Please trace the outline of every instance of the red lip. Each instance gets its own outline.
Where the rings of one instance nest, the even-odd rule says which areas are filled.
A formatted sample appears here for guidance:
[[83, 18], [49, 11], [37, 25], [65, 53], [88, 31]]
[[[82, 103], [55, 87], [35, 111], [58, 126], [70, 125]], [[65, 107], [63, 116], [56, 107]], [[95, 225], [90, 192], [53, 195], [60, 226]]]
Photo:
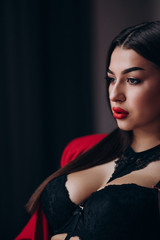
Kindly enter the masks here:
[[127, 117], [129, 113], [123, 109], [119, 107], [113, 107], [113, 112], [114, 110], [113, 117], [117, 119], [122, 119]]
[[128, 112], [123, 109], [119, 107], [113, 107], [113, 111], [117, 113], [121, 113], [128, 114]]

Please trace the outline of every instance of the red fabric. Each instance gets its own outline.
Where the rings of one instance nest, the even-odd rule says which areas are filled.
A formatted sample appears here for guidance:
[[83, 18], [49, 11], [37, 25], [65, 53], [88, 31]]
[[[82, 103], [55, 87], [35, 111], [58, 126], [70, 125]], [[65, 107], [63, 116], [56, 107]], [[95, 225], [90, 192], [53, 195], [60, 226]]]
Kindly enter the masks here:
[[93, 134], [95, 135], [90, 135], [77, 138], [71, 141], [66, 147], [63, 152], [61, 160], [61, 167], [62, 167], [71, 161], [78, 156], [86, 151], [100, 141], [105, 137], [108, 135], [106, 134]]
[[[50, 240], [49, 235], [47, 223], [47, 221], [40, 205], [39, 204], [35, 212], [32, 216], [27, 224], [22, 231], [15, 239], [16, 240]], [[91, 135], [78, 138], [75, 139], [70, 142], [66, 147], [62, 155], [61, 162], [61, 167], [62, 167], [79, 155], [81, 154], [93, 146], [105, 137], [108, 134], [94, 134], [96, 135]]]
[[15, 239], [16, 240], [49, 240], [49, 235], [48, 230], [47, 221], [40, 205], [39, 204], [35, 212], [32, 216], [27, 224], [22, 231]]

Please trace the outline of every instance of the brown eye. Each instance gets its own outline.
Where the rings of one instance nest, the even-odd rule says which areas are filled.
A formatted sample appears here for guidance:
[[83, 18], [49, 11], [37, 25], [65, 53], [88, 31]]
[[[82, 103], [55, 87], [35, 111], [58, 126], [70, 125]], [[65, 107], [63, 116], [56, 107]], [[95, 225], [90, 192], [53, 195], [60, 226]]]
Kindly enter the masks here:
[[134, 78], [127, 78], [127, 83], [128, 81], [131, 85], [135, 85], [140, 83], [142, 81], [140, 79]]

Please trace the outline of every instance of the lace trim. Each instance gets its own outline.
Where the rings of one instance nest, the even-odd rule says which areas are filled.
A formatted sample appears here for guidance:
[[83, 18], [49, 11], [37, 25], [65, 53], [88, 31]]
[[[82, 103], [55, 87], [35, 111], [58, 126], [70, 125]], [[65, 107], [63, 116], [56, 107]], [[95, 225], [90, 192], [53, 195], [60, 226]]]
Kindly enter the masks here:
[[134, 152], [134, 151], [130, 146], [126, 149], [124, 153], [120, 154], [120, 156], [118, 156], [118, 160], [115, 161], [116, 164], [115, 169], [111, 177], [107, 183], [117, 178], [125, 175], [133, 171], [139, 170], [144, 168], [151, 162], [160, 160], [160, 145], [157, 146], [152, 148], [148, 150], [141, 152]]

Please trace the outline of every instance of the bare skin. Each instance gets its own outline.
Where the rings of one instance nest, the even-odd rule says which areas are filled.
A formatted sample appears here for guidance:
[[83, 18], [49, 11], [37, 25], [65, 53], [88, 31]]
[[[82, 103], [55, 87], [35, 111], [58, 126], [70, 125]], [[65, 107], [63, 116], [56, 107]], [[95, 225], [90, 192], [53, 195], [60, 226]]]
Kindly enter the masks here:
[[[50, 239], [53, 240], [64, 240], [66, 238], [67, 234], [58, 234], [54, 236]], [[75, 236], [77, 237], [71, 237], [70, 240], [79, 240], [79, 237]]]
[[[111, 80], [109, 92], [111, 107], [120, 107], [130, 113], [126, 119], [117, 119], [118, 127], [124, 130], [133, 130], [133, 141], [131, 146], [135, 152], [141, 152], [160, 144], [160, 93], [159, 95], [160, 87], [160, 69], [150, 62], [132, 50], [128, 50], [118, 47], [113, 52], [111, 58], [108, 75]], [[118, 185], [131, 183], [152, 189], [160, 180], [160, 161], [151, 162], [148, 166], [143, 169], [137, 170], [116, 179], [107, 184], [108, 181], [115, 169], [115, 160], [108, 163], [85, 170], [69, 174], [67, 177], [66, 187], [69, 193], [71, 201], [78, 205], [89, 197], [93, 192], [98, 191], [109, 185]], [[50, 240], [64, 240], [67, 234], [66, 233], [53, 236]], [[131, 71], [124, 73], [126, 69], [130, 69], [134, 67], [142, 68], [141, 70]], [[73, 237], [69, 240], [79, 240], [78, 236]], [[160, 208], [160, 190], [159, 192], [159, 210]]]
[[[99, 191], [105, 187], [116, 184], [117, 185], [119, 185], [129, 183], [134, 183], [138, 185], [150, 188], [153, 188], [157, 183], [160, 179], [160, 174], [159, 176], [160, 168], [160, 161], [151, 162], [146, 168], [132, 172], [131, 173], [124, 176], [116, 179], [107, 184], [106, 183], [110, 177], [111, 177], [114, 170], [115, 163], [113, 160], [111, 163], [107, 163], [96, 167], [70, 174], [68, 175], [68, 179], [66, 183], [67, 190], [68, 190], [71, 201], [78, 205], [80, 203], [88, 198], [88, 196], [92, 194], [92, 192]], [[93, 187], [89, 188], [89, 185], [85, 185], [88, 181], [88, 177], [96, 186], [96, 179], [94, 174], [91, 174], [96, 171], [97, 171], [97, 173], [96, 177], [100, 179], [101, 180], [101, 184], [98, 188], [93, 191]], [[52, 237], [51, 240], [64, 240], [67, 234], [59, 234]], [[107, 177], [105, 182], [104, 178], [106, 171], [106, 169], [110, 169], [110, 173]], [[83, 189], [83, 200], [81, 194], [77, 189], [80, 190], [79, 189]], [[77, 236], [71, 238], [71, 240], [79, 240], [79, 237], [75, 237]], [[160, 191], [159, 193], [159, 200], [160, 198]], [[160, 205], [160, 200], [159, 203]]]

